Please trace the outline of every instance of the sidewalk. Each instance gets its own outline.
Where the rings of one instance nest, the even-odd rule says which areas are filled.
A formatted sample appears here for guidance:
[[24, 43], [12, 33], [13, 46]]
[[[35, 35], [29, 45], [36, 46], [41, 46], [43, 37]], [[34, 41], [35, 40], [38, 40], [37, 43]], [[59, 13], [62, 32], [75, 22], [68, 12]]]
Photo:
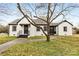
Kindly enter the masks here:
[[5, 51], [9, 48], [16, 44], [25, 43], [35, 42], [40, 41], [45, 41], [45, 39], [40, 39], [32, 40], [28, 40], [23, 38], [19, 38], [17, 39], [16, 39], [12, 41], [10, 41], [0, 45], [0, 53], [4, 52]]
[[10, 41], [0, 45], [0, 53], [4, 52], [6, 50], [10, 47], [16, 44], [23, 43], [27, 41], [23, 39], [16, 39], [12, 41]]

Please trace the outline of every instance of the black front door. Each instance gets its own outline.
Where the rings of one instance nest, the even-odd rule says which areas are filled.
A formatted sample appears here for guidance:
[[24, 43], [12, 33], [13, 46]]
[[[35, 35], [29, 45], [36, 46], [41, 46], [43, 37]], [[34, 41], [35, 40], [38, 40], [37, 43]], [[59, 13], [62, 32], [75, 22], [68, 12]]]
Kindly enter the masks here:
[[28, 25], [24, 25], [24, 34], [28, 34]]
[[54, 26], [50, 26], [50, 35], [52, 35], [56, 34], [56, 27]]

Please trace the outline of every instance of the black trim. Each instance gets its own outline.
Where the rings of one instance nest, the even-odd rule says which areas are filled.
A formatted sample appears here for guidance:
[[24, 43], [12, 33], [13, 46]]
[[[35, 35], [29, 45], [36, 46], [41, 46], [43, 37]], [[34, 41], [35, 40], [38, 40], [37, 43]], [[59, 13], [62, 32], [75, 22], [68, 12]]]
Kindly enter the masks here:
[[24, 17], [24, 16], [16, 23], [18, 24]]
[[66, 20], [63, 21], [59, 23], [58, 24], [57, 26], [64, 22], [68, 22], [69, 24], [73, 26], [73, 24], [72, 24]]
[[15, 24], [8, 24], [11, 25], [16, 25], [25, 17], [23, 17]]
[[17, 24], [8, 24], [11, 25], [19, 25]]
[[[66, 20], [65, 20], [63, 21], [62, 21], [56, 25], [54, 26], [57, 26], [64, 22], [68, 22], [69, 24], [73, 26], [74, 25]], [[24, 17], [22, 17], [17, 23], [17, 24], [8, 24], [11, 25], [17, 25]], [[39, 25], [48, 25], [46, 24], [36, 24]], [[53, 26], [52, 24], [51, 26]]]

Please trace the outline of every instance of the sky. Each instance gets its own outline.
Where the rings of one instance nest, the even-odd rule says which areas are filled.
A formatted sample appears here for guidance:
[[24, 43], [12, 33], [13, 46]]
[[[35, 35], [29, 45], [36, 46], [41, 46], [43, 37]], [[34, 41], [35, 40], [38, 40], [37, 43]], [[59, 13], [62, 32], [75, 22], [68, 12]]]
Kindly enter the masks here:
[[[20, 16], [17, 8], [16, 3], [2, 3], [4, 4], [0, 4], [0, 10], [4, 9], [5, 8], [7, 10], [6, 13], [10, 13], [8, 15], [0, 12], [0, 24], [6, 25], [13, 21], [14, 20], [22, 17], [21, 14]], [[67, 20], [73, 24], [75, 26], [79, 26], [79, 8], [77, 8], [72, 11], [72, 15], [68, 15], [66, 20]], [[58, 19], [54, 21], [60, 21], [62, 19], [58, 18]], [[31, 8], [27, 6], [27, 9]], [[4, 6], [6, 7], [3, 7]]]
[[[7, 25], [9, 23], [18, 18], [22, 18], [18, 15], [18, 12], [17, 12], [17, 7], [16, 7], [16, 4], [12, 3], [9, 4], [8, 3], [0, 4], [0, 6], [2, 6], [0, 9], [4, 9], [5, 8], [5, 10], [8, 10], [8, 11], [6, 11], [6, 14], [2, 12], [0, 12], [0, 19], [1, 21], [0, 21], [0, 24]], [[5, 6], [4, 8], [3, 6]], [[2, 7], [3, 7], [3, 8]], [[5, 11], [4, 11], [5, 12]], [[8, 14], [7, 14], [8, 13]]]

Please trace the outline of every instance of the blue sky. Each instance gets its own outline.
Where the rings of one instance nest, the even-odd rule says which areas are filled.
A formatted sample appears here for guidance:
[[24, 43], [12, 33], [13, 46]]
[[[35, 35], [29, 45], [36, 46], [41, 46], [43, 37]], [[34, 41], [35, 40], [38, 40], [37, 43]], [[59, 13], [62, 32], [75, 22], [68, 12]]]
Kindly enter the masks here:
[[[0, 4], [0, 6], [2, 6], [6, 5], [8, 8], [5, 9], [9, 9], [10, 12], [8, 12], [12, 15], [7, 15], [0, 12], [0, 21], [1, 19], [0, 23], [3, 24], [7, 24], [14, 20], [18, 18], [21, 18], [20, 15], [18, 15], [16, 4], [11, 3], [9, 4], [5, 3], [7, 4]], [[70, 15], [66, 16], [69, 17], [66, 19], [76, 26], [79, 25], [79, 8], [77, 8], [72, 11], [72, 16]], [[59, 19], [55, 20], [57, 21], [61, 20]], [[28, 7], [27, 7], [28, 9], [30, 8]]]
[[[6, 14], [0, 12], [0, 20], [2, 20], [0, 21], [1, 24], [8, 24], [10, 22], [14, 20], [17, 18], [17, 15], [15, 14], [16, 13], [16, 4], [6, 4], [7, 5], [7, 7], [5, 7], [8, 10], [8, 9], [11, 9], [11, 11], [9, 12], [11, 15], [6, 15]], [[4, 6], [4, 4], [0, 4], [1, 6]], [[4, 9], [4, 8], [1, 8], [1, 9]], [[9, 7], [7, 8], [7, 7]], [[7, 13], [8, 13], [8, 12]]]

